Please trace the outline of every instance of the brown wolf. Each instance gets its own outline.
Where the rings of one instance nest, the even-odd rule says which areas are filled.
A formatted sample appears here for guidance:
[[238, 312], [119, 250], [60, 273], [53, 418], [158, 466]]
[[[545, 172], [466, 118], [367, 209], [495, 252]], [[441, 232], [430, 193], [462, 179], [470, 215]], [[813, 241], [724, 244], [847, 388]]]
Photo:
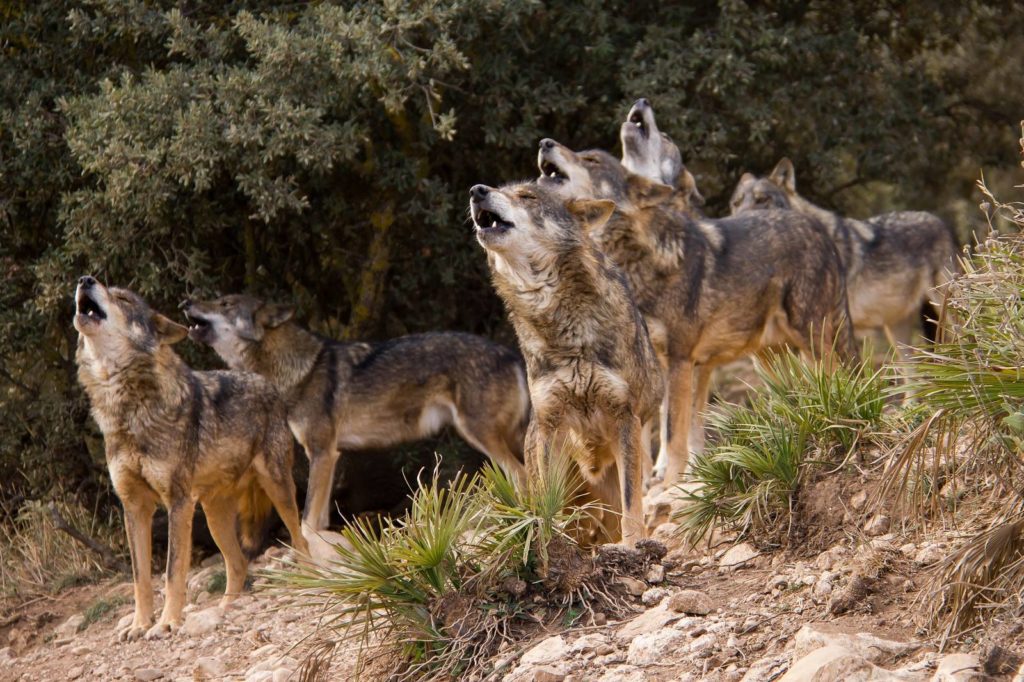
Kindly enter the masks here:
[[[224, 556], [228, 582], [221, 606], [227, 606], [244, 587], [247, 563], [236, 533], [236, 521], [240, 520], [244, 539], [251, 536], [269, 512], [268, 498], [285, 522], [296, 550], [309, 554], [301, 532], [292, 477], [292, 446], [283, 403], [268, 382], [252, 373], [192, 371], [170, 348], [188, 334], [186, 328], [151, 310], [141, 298], [126, 289], [108, 288], [87, 275], [78, 281], [74, 325], [79, 333], [76, 357], [79, 379], [89, 397], [93, 415], [104, 435], [107, 463], [115, 490], [122, 502], [134, 577], [135, 613], [131, 625], [119, 634], [121, 639], [160, 638], [181, 625], [191, 551], [191, 529], [196, 499], [202, 504], [212, 536]], [[152, 516], [158, 502], [168, 508], [169, 526], [165, 602], [160, 620], [152, 628], [151, 543]]]
[[[494, 286], [505, 303], [525, 357], [533, 413], [527, 433], [525, 451], [529, 473], [535, 476], [545, 468], [555, 437], [571, 438], [584, 447], [572, 451], [579, 469], [597, 499], [622, 514], [621, 540], [632, 544], [643, 537], [642, 506], [643, 459], [649, 460], [647, 424], [653, 416], [662, 390], [662, 378], [645, 326], [621, 273], [597, 248], [586, 232], [598, 227], [614, 209], [612, 202], [566, 201], [532, 182], [496, 188], [477, 185], [471, 189], [471, 212], [479, 242], [486, 250]], [[616, 528], [606, 526], [606, 534], [615, 540]]]
[[193, 340], [210, 345], [231, 368], [255, 372], [266, 377], [285, 399], [290, 427], [311, 461], [304, 521], [316, 530], [327, 528], [335, 465], [343, 448], [384, 447], [435, 435], [445, 425], [453, 425], [461, 437], [517, 479], [523, 477], [522, 449], [529, 408], [525, 371], [518, 353], [482, 337], [456, 332], [416, 334], [378, 343], [344, 343], [321, 338], [292, 322], [293, 308], [245, 295], [228, 295], [212, 301], [183, 303]]
[[712, 368], [773, 345], [789, 344], [806, 353], [826, 357], [834, 346], [842, 356], [853, 356], [847, 311], [843, 268], [833, 243], [815, 221], [793, 211], [776, 211], [720, 220], [699, 219], [674, 207], [674, 189], [630, 172], [616, 159], [602, 150], [575, 153], [552, 140], [542, 140], [538, 160], [543, 175], [538, 183], [565, 197], [612, 199], [617, 208], [609, 220], [591, 231], [598, 246], [621, 267], [643, 313], [667, 375], [662, 414], [661, 446], [655, 472], [669, 482], [685, 471], [690, 450], [699, 451], [703, 445], [702, 411], [706, 403]]
[[696, 216], [700, 215], [705, 202], [697, 187], [694, 177], [684, 165], [678, 148], [668, 135], [658, 129], [653, 108], [647, 98], [641, 98], [634, 103], [620, 129], [620, 138], [622, 146], [622, 165], [629, 171], [653, 181], [676, 188], [679, 201], [677, 207]]
[[[942, 299], [935, 288], [945, 282], [956, 268], [957, 242], [951, 230], [939, 217], [925, 212], [903, 211], [884, 214], [865, 220], [847, 218], [812, 204], [797, 193], [794, 168], [790, 160], [783, 158], [767, 178], [758, 178], [748, 173], [743, 175], [731, 199], [732, 215], [763, 208], [789, 208], [821, 221], [833, 239], [846, 266], [850, 313], [856, 332], [888, 329], [895, 339], [905, 345], [912, 343], [914, 329], [919, 323], [921, 310], [933, 316]], [[926, 337], [929, 330], [926, 316]]]

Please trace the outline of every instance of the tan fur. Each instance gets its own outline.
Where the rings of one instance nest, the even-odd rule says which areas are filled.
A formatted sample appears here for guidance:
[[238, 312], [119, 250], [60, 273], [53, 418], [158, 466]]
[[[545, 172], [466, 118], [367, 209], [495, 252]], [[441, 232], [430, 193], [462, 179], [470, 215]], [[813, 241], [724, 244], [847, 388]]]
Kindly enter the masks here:
[[[123, 504], [135, 587], [135, 612], [132, 624], [118, 635], [123, 639], [159, 638], [180, 627], [185, 597], [185, 583], [191, 557], [191, 526], [196, 501], [203, 506], [212, 536], [225, 558], [228, 584], [220, 606], [230, 605], [244, 587], [247, 562], [238, 538], [236, 524], [240, 519], [246, 541], [255, 538], [270, 501], [284, 520], [296, 550], [309, 554], [301, 532], [291, 473], [292, 452], [283, 403], [270, 385], [258, 376], [240, 373], [192, 371], [170, 348], [187, 334], [185, 328], [152, 311], [141, 298], [126, 290], [105, 287], [91, 278], [83, 277], [76, 292], [79, 378], [91, 402], [92, 413], [104, 434], [107, 464], [115, 490]], [[169, 529], [165, 603], [159, 621], [152, 626], [151, 541], [152, 516], [158, 503], [168, 509]]]
[[342, 450], [385, 447], [431, 436], [450, 424], [470, 445], [487, 455], [517, 480], [523, 477], [522, 451], [529, 404], [524, 371], [517, 353], [479, 336], [452, 332], [413, 335], [379, 343], [342, 343], [320, 338], [290, 321], [292, 308], [241, 295], [230, 295], [212, 301], [189, 302], [184, 310], [193, 324], [192, 339], [210, 344], [230, 367], [255, 372], [267, 378], [285, 398], [290, 428], [310, 459], [310, 472], [304, 516], [305, 523], [318, 530], [328, 526], [334, 471]]
[[475, 186], [471, 193], [471, 209], [477, 229], [477, 239], [486, 249], [494, 286], [506, 305], [524, 354], [533, 410], [525, 445], [528, 472], [534, 477], [544, 470], [562, 437], [581, 445], [571, 450], [591, 495], [622, 516], [621, 528], [608, 524], [605, 537], [633, 544], [643, 537], [641, 499], [644, 458], [649, 459], [646, 425], [653, 416], [663, 382], [645, 326], [620, 272], [600, 253], [585, 231], [606, 220], [614, 206], [609, 202], [566, 202], [531, 183], [497, 189]]
[[672, 188], [627, 171], [615, 158], [599, 150], [576, 153], [550, 140], [541, 150], [541, 167], [551, 170], [537, 182], [566, 198], [579, 197], [615, 200], [616, 210], [607, 222], [591, 231], [596, 244], [621, 268], [651, 329], [657, 329], [658, 346], [667, 375], [661, 418], [661, 450], [654, 471], [672, 482], [686, 470], [691, 447], [700, 448], [703, 442], [702, 412], [706, 404], [710, 374], [712, 368], [774, 345], [788, 344], [809, 355], [828, 356], [834, 344], [841, 355], [852, 356], [852, 344], [848, 326], [843, 268], [834, 246], [815, 222], [793, 211], [778, 211], [745, 220], [710, 220], [677, 210], [678, 195]]

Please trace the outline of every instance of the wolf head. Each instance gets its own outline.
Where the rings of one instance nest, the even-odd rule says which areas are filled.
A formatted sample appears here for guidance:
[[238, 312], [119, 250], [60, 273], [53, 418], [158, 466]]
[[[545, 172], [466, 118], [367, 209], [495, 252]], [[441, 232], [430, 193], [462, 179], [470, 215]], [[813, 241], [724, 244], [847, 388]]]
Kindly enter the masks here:
[[616, 159], [606, 152], [599, 150], [590, 150], [577, 153], [551, 139], [543, 139], [540, 144], [538, 163], [541, 175], [536, 184], [559, 195], [564, 199], [600, 199], [611, 200], [621, 207], [643, 208], [665, 203], [674, 195], [673, 188], [629, 171]]
[[80, 347], [85, 355], [83, 359], [114, 366], [121, 365], [140, 354], [155, 354], [161, 346], [174, 344], [185, 338], [187, 331], [185, 327], [174, 322], [150, 308], [142, 298], [128, 290], [114, 287], [108, 288], [91, 276], [84, 276], [79, 279], [75, 294], [76, 312], [73, 322], [75, 328], [79, 333]]
[[759, 178], [747, 172], [741, 178], [730, 200], [730, 207], [732, 216], [749, 210], [772, 209], [791, 209], [791, 199], [796, 196], [795, 173], [792, 162], [787, 158], [783, 158], [778, 163], [769, 176], [765, 178]]
[[653, 108], [647, 98], [641, 98], [634, 103], [620, 129], [620, 137], [623, 152], [622, 164], [631, 172], [671, 186], [676, 185], [684, 169], [679, 149], [669, 136], [658, 129]]
[[261, 342], [267, 330], [278, 327], [292, 318], [295, 309], [285, 305], [270, 303], [249, 295], [229, 295], [208, 301], [185, 301], [180, 305], [189, 322], [188, 335], [194, 341], [211, 346], [231, 368], [242, 368], [248, 350]]
[[478, 241], [488, 252], [499, 255], [506, 262], [528, 261], [535, 264], [546, 260], [578, 243], [588, 228], [607, 219], [615, 208], [612, 202], [581, 199], [568, 199], [534, 182], [508, 184], [499, 188], [477, 185], [470, 189], [470, 209]]

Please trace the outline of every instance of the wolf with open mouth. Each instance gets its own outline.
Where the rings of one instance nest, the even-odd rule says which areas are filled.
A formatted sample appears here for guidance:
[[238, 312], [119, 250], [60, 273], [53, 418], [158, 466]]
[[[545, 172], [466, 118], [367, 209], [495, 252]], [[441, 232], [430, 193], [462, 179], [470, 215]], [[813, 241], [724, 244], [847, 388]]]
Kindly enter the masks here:
[[475, 185], [471, 191], [470, 209], [479, 243], [485, 248], [495, 288], [505, 304], [526, 361], [528, 384], [533, 410], [526, 436], [525, 451], [528, 474], [536, 477], [544, 468], [559, 435], [583, 445], [571, 453], [593, 496], [621, 515], [621, 528], [615, 513], [603, 530], [607, 540], [634, 543], [644, 536], [641, 500], [644, 461], [650, 462], [648, 429], [662, 391], [662, 378], [645, 325], [620, 272], [599, 250], [587, 234], [607, 219], [615, 206], [609, 201], [566, 201], [535, 183], [520, 183], [497, 188]]
[[[119, 634], [121, 639], [160, 638], [181, 627], [186, 591], [186, 580], [191, 558], [191, 527], [197, 499], [203, 507], [212, 536], [225, 559], [227, 584], [221, 607], [229, 605], [244, 588], [248, 563], [236, 529], [240, 524], [243, 546], [253, 551], [272, 504], [291, 533], [292, 544], [300, 553], [309, 554], [301, 532], [292, 476], [292, 444], [285, 417], [285, 407], [274, 389], [259, 376], [237, 372], [199, 372], [191, 370], [171, 348], [188, 334], [186, 328], [153, 311], [138, 295], [126, 289], [108, 288], [91, 276], [80, 278], [75, 294], [76, 312], [73, 323], [79, 334], [76, 356], [78, 376], [90, 400], [92, 414], [104, 435], [107, 463], [114, 488], [123, 505], [134, 580], [135, 612], [131, 624]], [[152, 519], [157, 503], [168, 509], [169, 529], [165, 601], [160, 619], [153, 626], [152, 553], [151, 547]]]

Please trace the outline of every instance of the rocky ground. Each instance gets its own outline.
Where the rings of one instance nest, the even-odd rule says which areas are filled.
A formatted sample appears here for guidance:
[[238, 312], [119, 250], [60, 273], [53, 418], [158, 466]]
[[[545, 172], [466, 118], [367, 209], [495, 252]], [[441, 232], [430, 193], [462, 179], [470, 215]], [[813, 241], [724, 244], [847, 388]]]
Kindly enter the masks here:
[[[614, 621], [599, 613], [591, 624], [566, 631], [540, 633], [534, 640], [503, 649], [490, 665], [487, 679], [514, 682], [628, 682], [646, 680], [789, 681], [802, 680], [1024, 680], [1021, 626], [1008, 625], [998, 634], [979, 634], [939, 651], [920, 626], [931, 605], [921, 602], [927, 567], [944, 556], [956, 536], [906, 537], [890, 531], [887, 517], [875, 515], [850, 516], [864, 503], [862, 490], [837, 501], [845, 508], [848, 525], [825, 551], [806, 553], [764, 551], [726, 537], [696, 549], [682, 547], [675, 536], [668, 498], [654, 490], [648, 501], [648, 524], [669, 553], [640, 580], [624, 578], [618, 588], [635, 603], [635, 614]], [[189, 578], [189, 613], [183, 630], [168, 640], [116, 643], [117, 623], [132, 613], [130, 581], [73, 588], [55, 598], [32, 603], [0, 623], [0, 680], [241, 680], [259, 682], [297, 679], [300, 664], [330, 632], [316, 628], [322, 614], [319, 608], [285, 594], [260, 591], [246, 595], [224, 613], [216, 607], [216, 582], [221, 569], [219, 557], [211, 557], [196, 567]], [[342, 647], [334, 656], [329, 679], [353, 679], [356, 662], [354, 647]], [[279, 563], [282, 550], [274, 548], [256, 562], [256, 570]], [[363, 679], [380, 679], [370, 671]], [[321, 542], [320, 557], [329, 551]]]

